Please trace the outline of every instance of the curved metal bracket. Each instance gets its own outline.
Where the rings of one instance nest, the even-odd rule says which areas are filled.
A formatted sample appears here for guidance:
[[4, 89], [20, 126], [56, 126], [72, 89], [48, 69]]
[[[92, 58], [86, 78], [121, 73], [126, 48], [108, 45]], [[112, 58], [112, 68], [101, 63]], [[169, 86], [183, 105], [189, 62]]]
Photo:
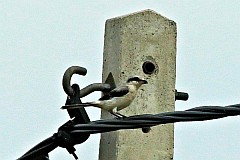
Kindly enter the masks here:
[[77, 74], [85, 76], [87, 72], [87, 69], [82, 67], [76, 66], [72, 66], [70, 67], [65, 71], [62, 81], [62, 85], [65, 92], [68, 96], [72, 96], [74, 95], [74, 91], [70, 84], [71, 78], [73, 74]]
[[80, 90], [80, 98], [84, 97], [93, 92], [96, 91], [109, 92], [111, 90], [111, 86], [109, 84], [103, 83], [95, 83], [91, 84]]
[[[73, 74], [77, 74], [85, 76], [87, 72], [87, 70], [85, 68], [77, 66], [71, 66], [73, 67], [69, 67], [65, 72], [62, 81], [62, 85], [64, 90], [67, 95], [71, 97], [75, 94], [70, 82], [71, 82], [71, 78]], [[80, 98], [81, 98], [88, 95], [89, 94], [95, 91], [109, 92], [112, 88], [111, 87], [109, 84], [99, 83], [93, 83], [80, 90]]]

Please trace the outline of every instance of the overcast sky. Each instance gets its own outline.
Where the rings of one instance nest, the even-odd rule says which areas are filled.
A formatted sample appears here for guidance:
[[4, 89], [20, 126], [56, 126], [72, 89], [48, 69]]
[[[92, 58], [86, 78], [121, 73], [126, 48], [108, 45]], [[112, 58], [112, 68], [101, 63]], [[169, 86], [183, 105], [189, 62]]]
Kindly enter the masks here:
[[[57, 132], [58, 127], [69, 120], [68, 113], [59, 109], [65, 102], [66, 96], [61, 85], [62, 75], [69, 66], [78, 65], [88, 68], [88, 74], [84, 77], [74, 76], [72, 82], [79, 83], [81, 88], [93, 82], [101, 82], [102, 56], [104, 37], [104, 26], [107, 19], [146, 9], [151, 9], [177, 22], [177, 69], [176, 88], [180, 91], [186, 91], [191, 96], [187, 102], [176, 102], [175, 110], [183, 110], [202, 105], [226, 105], [239, 103], [240, 91], [240, 74], [239, 70], [240, 66], [240, 34], [239, 30], [240, 22], [240, 1], [234, 0], [230, 1], [224, 0], [183, 0], [173, 1], [161, 0], [157, 1], [149, 0], [138, 1], [134, 0], [130, 1], [124, 0], [119, 1], [101, 0], [95, 1], [83, 0], [63, 1], [51, 0], [32, 1], [22, 0], [16, 1], [0, 0], [0, 54], [1, 104], [0, 128], [1, 132], [0, 141], [0, 159], [16, 159], [39, 142]], [[238, 160], [240, 155], [239, 126], [240, 122], [239, 117], [230, 117], [222, 119], [204, 122], [179, 123], [175, 125], [175, 137], [174, 160]], [[98, 160], [99, 134], [90, 137], [85, 143], [76, 146], [77, 154], [81, 160]], [[50, 160], [57, 160], [74, 159], [65, 149], [58, 148], [50, 153]], [[92, 121], [99, 119], [100, 111], [94, 108], [87, 108]], [[95, 93], [83, 99], [83, 101], [93, 100], [99, 97], [101, 93]]]

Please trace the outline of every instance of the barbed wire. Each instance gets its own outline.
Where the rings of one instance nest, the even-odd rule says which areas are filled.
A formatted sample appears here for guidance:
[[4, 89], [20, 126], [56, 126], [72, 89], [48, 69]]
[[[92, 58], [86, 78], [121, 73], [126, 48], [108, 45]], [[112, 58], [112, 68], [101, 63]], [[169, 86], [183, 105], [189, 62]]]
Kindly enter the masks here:
[[240, 104], [234, 104], [236, 105], [222, 106], [204, 106], [192, 108], [184, 111], [180, 111], [168, 112], [156, 114], [150, 114], [136, 115], [128, 117], [121, 119], [111, 119], [92, 121], [91, 123], [85, 124], [78, 124], [74, 126], [72, 131], [70, 132], [73, 134], [85, 133], [92, 134], [107, 132], [114, 131], [122, 129], [134, 129], [146, 127], [150, 127], [162, 124], [181, 122], [199, 121], [203, 121], [222, 118], [224, 117], [240, 115]]

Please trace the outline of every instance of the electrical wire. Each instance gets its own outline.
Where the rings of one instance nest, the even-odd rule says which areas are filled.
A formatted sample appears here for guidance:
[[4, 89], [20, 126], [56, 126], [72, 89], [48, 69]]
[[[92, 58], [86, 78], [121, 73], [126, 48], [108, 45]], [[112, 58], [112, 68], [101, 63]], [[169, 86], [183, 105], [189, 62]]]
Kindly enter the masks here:
[[236, 105], [222, 106], [205, 106], [197, 107], [183, 111], [178, 111], [161, 113], [157, 114], [150, 114], [136, 115], [128, 117], [121, 119], [108, 119], [104, 120], [92, 121], [91, 123], [85, 124], [78, 124], [73, 127], [73, 131], [71, 131], [72, 134], [76, 134], [85, 133], [93, 134], [114, 131], [122, 129], [134, 129], [146, 127], [150, 127], [162, 124], [181, 122], [203, 121], [221, 118], [229, 116], [233, 116], [240, 115], [240, 104], [234, 104]]
[[[134, 129], [148, 127], [152, 127], [157, 125], [164, 124], [180, 122], [184, 122], [203, 121], [222, 118], [232, 116], [240, 115], [240, 104], [234, 104], [236, 105], [222, 106], [204, 106], [192, 108], [184, 111], [179, 111], [167, 112], [156, 114], [150, 114], [136, 115], [120, 119], [110, 119], [93, 121], [87, 124], [67, 125], [71, 127], [67, 127], [66, 134], [70, 133], [68, 137], [68, 135], [62, 137], [59, 133], [63, 132], [59, 129], [58, 134], [54, 134], [53, 136], [48, 138], [41, 142], [31, 149], [21, 157], [17, 160], [24, 160], [31, 159], [34, 157], [39, 157], [39, 156], [43, 157], [47, 160], [48, 158], [47, 154], [57, 147], [59, 146], [64, 147], [64, 142], [70, 140], [67, 138], [76, 137], [80, 137], [84, 135], [101, 133], [115, 131], [123, 129]], [[78, 159], [74, 152], [74, 148], [67, 148], [68, 150], [70, 149], [70, 153], [74, 155], [75, 159]]]

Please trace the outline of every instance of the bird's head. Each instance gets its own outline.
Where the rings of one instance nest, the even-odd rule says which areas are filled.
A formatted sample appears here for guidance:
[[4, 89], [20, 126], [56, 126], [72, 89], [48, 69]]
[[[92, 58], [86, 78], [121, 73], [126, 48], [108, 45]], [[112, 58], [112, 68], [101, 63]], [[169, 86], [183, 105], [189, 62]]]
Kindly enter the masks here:
[[127, 83], [130, 84], [137, 86], [138, 88], [143, 84], [147, 84], [148, 82], [144, 79], [138, 76], [134, 76], [129, 78], [128, 77]]

